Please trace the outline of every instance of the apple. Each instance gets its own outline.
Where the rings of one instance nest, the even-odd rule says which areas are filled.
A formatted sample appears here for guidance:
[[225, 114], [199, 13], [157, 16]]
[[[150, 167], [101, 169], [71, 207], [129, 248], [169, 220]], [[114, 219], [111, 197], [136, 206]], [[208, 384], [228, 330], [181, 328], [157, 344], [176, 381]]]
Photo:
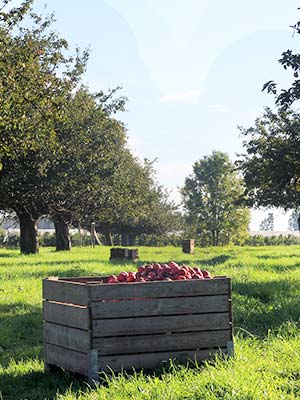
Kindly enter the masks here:
[[118, 276], [117, 278], [119, 282], [126, 282], [127, 280], [128, 273], [126, 272], [121, 272]]
[[173, 266], [178, 267], [178, 264], [176, 262], [172, 261], [167, 264], [172, 268]]
[[127, 282], [134, 282], [136, 279], [136, 274], [133, 272], [129, 272], [128, 276], [127, 277]]
[[202, 270], [202, 274], [205, 279], [211, 279], [212, 277], [208, 271], [206, 270]]
[[145, 268], [144, 266], [139, 266], [138, 268], [138, 272], [141, 274], [144, 272]]
[[153, 269], [156, 271], [160, 269], [161, 267], [162, 266], [158, 263], [154, 263], [153, 265]]
[[115, 275], [110, 275], [112, 276], [109, 276], [107, 284], [108, 283], [119, 283], [119, 282], [116, 276]]
[[192, 277], [192, 279], [203, 279], [203, 275], [201, 274], [202, 275], [198, 274], [193, 274]]

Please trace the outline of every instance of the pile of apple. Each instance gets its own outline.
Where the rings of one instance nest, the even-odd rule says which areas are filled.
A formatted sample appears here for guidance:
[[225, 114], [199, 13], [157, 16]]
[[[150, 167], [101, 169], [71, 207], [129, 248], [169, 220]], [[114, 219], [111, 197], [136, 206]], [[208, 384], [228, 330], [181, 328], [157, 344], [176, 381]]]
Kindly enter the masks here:
[[182, 267], [173, 261], [166, 264], [155, 263], [151, 264], [147, 264], [139, 267], [137, 272], [121, 272], [118, 276], [112, 275], [108, 277], [105, 283], [121, 283], [136, 282], [159, 281], [189, 280], [190, 279], [212, 279], [212, 277], [208, 271], [199, 269], [200, 268], [192, 267], [183, 264]]

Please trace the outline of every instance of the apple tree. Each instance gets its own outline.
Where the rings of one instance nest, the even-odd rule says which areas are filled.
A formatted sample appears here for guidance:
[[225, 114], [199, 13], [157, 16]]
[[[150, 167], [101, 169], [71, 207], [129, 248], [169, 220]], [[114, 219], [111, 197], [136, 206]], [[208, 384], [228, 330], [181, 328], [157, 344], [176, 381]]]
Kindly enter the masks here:
[[[289, 49], [288, 49], [282, 53], [279, 62], [283, 67], [286, 70], [290, 72], [292, 82], [289, 88], [278, 91], [277, 83], [272, 80], [265, 83], [263, 90], [267, 90], [267, 92], [273, 94], [275, 97], [275, 102], [278, 107], [285, 111], [296, 101], [300, 99], [300, 82], [299, 78], [300, 74], [300, 56], [299, 52], [295, 52]], [[300, 20], [291, 27], [296, 35], [300, 34]]]
[[185, 184], [181, 189], [186, 220], [187, 224], [194, 229], [195, 234], [199, 235], [202, 243], [216, 246], [228, 243], [234, 240], [242, 240], [247, 234], [247, 230], [250, 218], [250, 214], [248, 209], [240, 205], [240, 199], [243, 194], [244, 189], [242, 180], [234, 170], [234, 166], [230, 160], [227, 154], [219, 151], [214, 151], [211, 156], [206, 156], [193, 164], [193, 173], [185, 179]]
[[[25, 253], [36, 253], [38, 248], [36, 222], [39, 216], [47, 212], [46, 194], [45, 190], [46, 182], [46, 173], [49, 164], [50, 154], [57, 152], [57, 130], [66, 117], [65, 106], [72, 92], [77, 86], [85, 67], [87, 56], [86, 52], [72, 56], [65, 55], [69, 44], [50, 30], [52, 18], [42, 18], [32, 13], [31, 7], [32, 1], [26, 1], [18, 8], [11, 7], [6, 10], [11, 4], [11, 0], [3, 0], [0, 15], [0, 100], [1, 104], [0, 113], [0, 183], [1, 187], [0, 210], [13, 210], [18, 216], [20, 221], [21, 251]], [[25, 25], [23, 18], [27, 18]]]
[[299, 158], [300, 138], [300, 114], [290, 111], [282, 111], [274, 112], [267, 108], [262, 117], [257, 119], [254, 126], [248, 129], [241, 128], [241, 133], [244, 139], [243, 145], [246, 152], [240, 156], [237, 165], [244, 177], [246, 188], [246, 195], [250, 204], [259, 207], [281, 207], [286, 210], [299, 210], [300, 206], [300, 162]]
[[[113, 176], [119, 165], [122, 151], [126, 142], [124, 125], [113, 117], [113, 113], [123, 110], [125, 98], [120, 97], [116, 99], [112, 98], [113, 90], [108, 96], [101, 92], [94, 96], [86, 88], [81, 87], [68, 101], [66, 117], [57, 132], [57, 151], [50, 156], [46, 182], [48, 213], [55, 225], [56, 235], [56, 250], [69, 250], [71, 245], [68, 228], [71, 223], [82, 223], [86, 218], [94, 219], [96, 214], [106, 214], [107, 204], [107, 194], [113, 186]], [[116, 193], [111, 193], [112, 198]]]

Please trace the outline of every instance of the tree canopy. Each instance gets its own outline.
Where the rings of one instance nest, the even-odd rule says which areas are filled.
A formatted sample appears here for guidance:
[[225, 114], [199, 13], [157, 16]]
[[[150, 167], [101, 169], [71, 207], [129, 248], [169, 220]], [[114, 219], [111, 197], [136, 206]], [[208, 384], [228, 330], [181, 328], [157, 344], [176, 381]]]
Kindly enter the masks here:
[[242, 155], [237, 163], [240, 170], [243, 174], [246, 186], [246, 194], [251, 205], [267, 207], [271, 206], [284, 208], [285, 210], [294, 209], [299, 209], [300, 205], [300, 162], [299, 158], [300, 134], [300, 115], [291, 111], [287, 112], [280, 111], [276, 112], [266, 109], [264, 115], [256, 120], [255, 126], [248, 129], [240, 129], [244, 139], [243, 145], [246, 153]]
[[[265, 83], [263, 90], [267, 90], [268, 93], [272, 93], [275, 97], [275, 102], [282, 110], [286, 110], [296, 101], [300, 99], [300, 82], [299, 78], [300, 72], [300, 54], [288, 49], [282, 53], [279, 63], [282, 65], [284, 69], [290, 72], [293, 81], [289, 88], [278, 91], [277, 83], [272, 80]], [[300, 34], [300, 20], [291, 27], [296, 34]]]
[[[74, 56], [67, 56], [68, 43], [51, 30], [52, 16], [43, 18], [33, 13], [31, 8], [33, 1], [25, 0], [19, 8], [11, 7], [11, 0], [3, 0], [0, 15], [0, 101], [1, 105], [0, 114], [0, 162], [2, 166], [4, 156], [13, 158], [22, 154], [37, 150], [46, 146], [55, 145], [57, 123], [63, 119], [66, 96], [75, 88], [84, 69], [88, 54], [85, 50], [81, 55], [78, 50]], [[26, 17], [27, 24], [23, 23]]]
[[241, 240], [246, 235], [250, 217], [249, 210], [239, 205], [239, 201], [244, 189], [242, 179], [238, 177], [227, 154], [218, 151], [214, 151], [211, 156], [206, 156], [193, 164], [193, 173], [185, 179], [185, 184], [181, 191], [183, 198], [183, 203], [186, 214], [186, 219], [189, 224], [195, 227], [195, 232], [200, 235], [202, 243], [216, 245], [225, 244], [233, 240]]

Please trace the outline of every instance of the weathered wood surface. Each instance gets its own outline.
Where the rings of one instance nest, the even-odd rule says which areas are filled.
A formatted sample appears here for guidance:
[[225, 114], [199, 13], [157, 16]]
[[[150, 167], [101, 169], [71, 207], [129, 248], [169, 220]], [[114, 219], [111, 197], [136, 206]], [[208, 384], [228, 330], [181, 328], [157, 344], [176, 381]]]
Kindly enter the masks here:
[[182, 240], [182, 251], [185, 253], [189, 254], [193, 254], [194, 252], [195, 240], [193, 239], [189, 239], [191, 240]]
[[85, 375], [92, 379], [96, 379], [98, 370], [109, 371], [109, 367], [116, 372], [122, 369], [152, 369], [171, 358], [193, 360], [196, 356], [198, 361], [206, 360], [219, 349], [226, 354], [232, 346], [228, 346], [232, 339], [231, 291], [229, 278], [221, 277], [210, 280], [169, 281], [123, 284], [100, 284], [101, 277], [78, 277], [76, 278], [51, 278], [43, 281], [43, 299], [45, 365], [53, 365]]
[[99, 356], [106, 355], [110, 355], [155, 352], [170, 351], [203, 349], [216, 348], [220, 347], [225, 348], [228, 342], [232, 340], [230, 330], [222, 330], [220, 331], [178, 333], [166, 334], [148, 335], [128, 336], [114, 337], [94, 338], [92, 342], [93, 344], [93, 348], [99, 350]]
[[110, 251], [110, 260], [118, 259], [122, 259], [134, 261], [137, 261], [139, 257], [138, 256], [138, 249], [120, 248], [111, 248]]
[[43, 301], [43, 319], [46, 321], [68, 326], [76, 328], [89, 330], [90, 326], [90, 322], [89, 311], [88, 307], [81, 306], [70, 304], [60, 303], [48, 301]]
[[101, 282], [103, 279], [103, 277], [99, 276], [89, 276], [87, 277], [59, 277], [58, 280], [61, 281], [74, 282], [81, 283], [85, 283], [89, 284], [91, 282], [96, 282], [101, 283]]
[[217, 295], [215, 296], [181, 297], [179, 298], [151, 298], [132, 300], [128, 300], [113, 302], [106, 301], [104, 302], [95, 302], [91, 304], [91, 311], [92, 319], [110, 318], [131, 317], [165, 315], [174, 315], [200, 313], [221, 312], [229, 312], [230, 304], [228, 299], [228, 295]]
[[154, 369], [161, 366], [163, 362], [167, 362], [171, 359], [182, 362], [189, 360], [193, 362], [196, 360], [199, 361], [207, 360], [213, 358], [215, 354], [220, 352], [226, 353], [226, 348], [219, 349], [203, 350], [195, 351], [173, 352], [150, 353], [127, 355], [105, 356], [99, 357], [99, 369], [108, 372], [112, 369], [115, 373], [121, 371], [122, 369], [129, 370], [133, 368], [136, 370], [145, 369]]
[[89, 374], [88, 373], [88, 354], [71, 350], [47, 343], [45, 345], [45, 363], [48, 364], [57, 366], [65, 369], [69, 371], [85, 375]]
[[43, 299], [55, 301], [75, 304], [82, 305], [88, 305], [89, 299], [89, 286], [85, 284], [76, 282], [71, 282], [63, 281], [53, 278], [43, 279]]
[[215, 278], [213, 279], [177, 281], [167, 281], [136, 283], [103, 284], [91, 286], [90, 289], [90, 297], [91, 301], [138, 298], [146, 298], [183, 297], [188, 296], [212, 295], [229, 294], [229, 278]]
[[91, 348], [91, 336], [89, 331], [73, 328], [67, 326], [59, 325], [47, 322], [44, 322], [43, 325], [44, 338], [47, 343], [78, 351], [84, 352], [88, 352]]
[[228, 313], [218, 313], [214, 314], [199, 314], [189, 315], [148, 317], [130, 318], [114, 319], [92, 320], [92, 329], [93, 337], [130, 335], [160, 333], [175, 332], [204, 331], [207, 330], [224, 330], [230, 328], [229, 317]]

